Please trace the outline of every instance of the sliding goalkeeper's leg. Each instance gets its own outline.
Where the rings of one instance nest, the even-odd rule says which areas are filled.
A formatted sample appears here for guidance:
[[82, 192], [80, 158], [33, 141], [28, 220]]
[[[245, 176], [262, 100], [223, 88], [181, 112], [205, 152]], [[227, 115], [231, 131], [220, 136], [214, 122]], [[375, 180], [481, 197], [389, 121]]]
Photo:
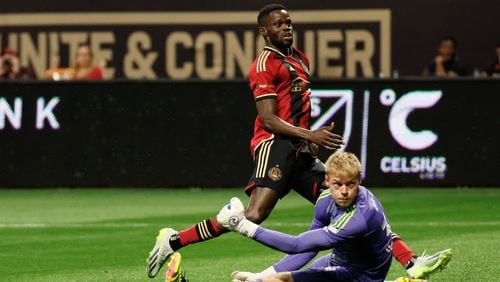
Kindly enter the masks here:
[[452, 255], [452, 249], [447, 249], [436, 253], [432, 255], [427, 255], [423, 254], [412, 261], [413, 265], [407, 269], [407, 272], [411, 278], [427, 278], [431, 274], [437, 271], [443, 270], [451, 259]]

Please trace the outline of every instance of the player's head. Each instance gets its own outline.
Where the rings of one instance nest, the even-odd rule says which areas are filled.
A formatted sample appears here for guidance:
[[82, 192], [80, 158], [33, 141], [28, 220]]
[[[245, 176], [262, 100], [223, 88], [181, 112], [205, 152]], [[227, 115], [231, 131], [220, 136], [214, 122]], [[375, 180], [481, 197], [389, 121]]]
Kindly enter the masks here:
[[438, 52], [445, 60], [446, 61], [454, 59], [456, 55], [457, 46], [457, 42], [455, 38], [450, 36], [447, 36], [442, 39], [438, 48]]
[[263, 7], [258, 14], [257, 20], [259, 27], [259, 32], [264, 38], [267, 45], [271, 44], [278, 49], [283, 50], [292, 46], [293, 42], [293, 28], [291, 19], [286, 7], [280, 4], [270, 4]]
[[326, 186], [330, 188], [332, 196], [339, 207], [348, 207], [352, 205], [356, 198], [361, 180], [361, 164], [358, 158], [354, 154], [347, 152], [341, 152], [339, 151], [332, 154], [328, 159], [325, 165], [326, 169], [325, 182]]
[[75, 56], [76, 67], [79, 68], [84, 67], [88, 67], [92, 64], [93, 54], [89, 44], [85, 44], [87, 43], [83, 43], [78, 45]]

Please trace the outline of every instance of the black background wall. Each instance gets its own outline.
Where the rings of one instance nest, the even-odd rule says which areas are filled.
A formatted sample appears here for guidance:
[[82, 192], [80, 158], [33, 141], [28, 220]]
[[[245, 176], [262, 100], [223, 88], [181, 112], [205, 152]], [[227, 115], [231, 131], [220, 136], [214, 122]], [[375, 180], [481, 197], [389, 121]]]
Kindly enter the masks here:
[[[253, 167], [249, 147], [256, 110], [246, 83], [242, 81], [228, 82], [109, 81], [105, 82], [16, 82], [0, 84], [0, 187], [106, 187], [110, 186], [155, 187], [220, 187], [245, 185]], [[346, 149], [354, 152], [362, 159], [365, 166], [365, 184], [373, 186], [500, 186], [499, 169], [500, 120], [497, 107], [500, 81], [475, 79], [459, 80], [357, 80], [315, 81], [313, 92], [314, 127], [333, 121], [337, 122], [335, 131], [345, 137], [348, 144]], [[409, 99], [427, 101], [437, 98], [434, 104], [420, 107], [418, 102], [404, 103]], [[412, 148], [412, 138], [417, 138], [417, 144], [429, 143], [421, 148]], [[423, 132], [436, 136], [434, 140], [419, 136]], [[390, 119], [398, 122], [391, 130]], [[328, 153], [323, 151], [320, 157], [325, 158]]]

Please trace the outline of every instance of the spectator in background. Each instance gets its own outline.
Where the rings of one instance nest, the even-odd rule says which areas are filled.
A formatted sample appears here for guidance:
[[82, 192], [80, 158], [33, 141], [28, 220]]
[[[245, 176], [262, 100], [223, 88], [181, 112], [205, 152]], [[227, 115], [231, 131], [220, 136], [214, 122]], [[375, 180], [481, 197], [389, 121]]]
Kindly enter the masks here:
[[78, 48], [76, 54], [74, 69], [74, 75], [73, 79], [78, 80], [103, 80], [103, 75], [100, 67], [93, 65], [93, 54], [91, 49], [89, 45], [85, 44], [81, 44]]
[[9, 47], [5, 47], [7, 48], [3, 48], [0, 54], [0, 80], [14, 80], [31, 79], [35, 79], [34, 72], [28, 68], [20, 65], [20, 61], [16, 51]]
[[423, 74], [425, 76], [434, 76], [449, 77], [464, 76], [468, 75], [468, 73], [464, 66], [459, 62], [457, 54], [457, 41], [452, 37], [444, 37], [441, 41], [438, 50], [437, 54], [434, 58], [434, 61], [424, 69]]
[[500, 77], [500, 41], [496, 46], [495, 53], [496, 57], [494, 62], [487, 68], [482, 72], [482, 76], [489, 76], [496, 77]]
[[103, 80], [103, 75], [102, 71], [100, 67], [93, 64], [93, 54], [91, 49], [88, 44], [80, 44], [77, 49], [75, 57], [75, 63], [73, 67], [69, 68], [63, 68], [59, 67], [60, 61], [59, 57], [54, 58], [51, 64], [51, 67], [46, 73], [47, 78], [55, 80]]

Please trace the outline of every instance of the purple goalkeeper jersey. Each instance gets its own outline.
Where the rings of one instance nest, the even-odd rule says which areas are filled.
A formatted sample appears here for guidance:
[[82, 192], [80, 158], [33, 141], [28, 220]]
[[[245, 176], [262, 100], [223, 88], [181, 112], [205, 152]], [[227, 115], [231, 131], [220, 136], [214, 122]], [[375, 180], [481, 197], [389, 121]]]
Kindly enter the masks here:
[[273, 267], [277, 272], [298, 270], [314, 257], [321, 250], [332, 249], [330, 256], [330, 265], [335, 266], [343, 266], [351, 270], [354, 277], [358, 277], [362, 280], [383, 281], [389, 269], [392, 258], [392, 243], [390, 227], [383, 208], [374, 195], [364, 187], [360, 186], [358, 194], [353, 205], [347, 208], [342, 208], [336, 205], [329, 190], [324, 191], [318, 199], [316, 205], [314, 218], [310, 230], [297, 236], [293, 236], [259, 227], [254, 235], [254, 239], [270, 247], [293, 255], [288, 255]]

